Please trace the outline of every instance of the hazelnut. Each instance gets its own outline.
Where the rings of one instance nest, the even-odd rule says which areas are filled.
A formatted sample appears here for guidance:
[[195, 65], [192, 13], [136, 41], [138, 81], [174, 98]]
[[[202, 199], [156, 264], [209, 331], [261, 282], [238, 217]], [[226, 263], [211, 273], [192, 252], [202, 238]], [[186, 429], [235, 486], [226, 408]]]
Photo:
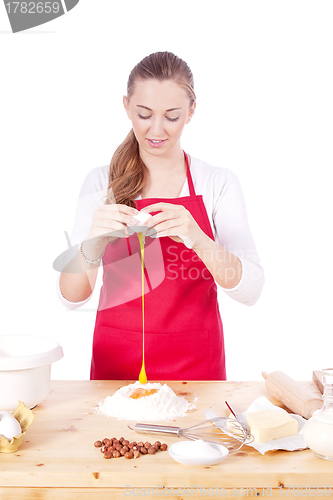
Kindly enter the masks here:
[[106, 459], [114, 458], [118, 458], [124, 455], [126, 459], [139, 458], [141, 454], [155, 454], [159, 449], [163, 451], [167, 450], [168, 446], [166, 443], [161, 444], [161, 441], [156, 441], [153, 445], [148, 441], [144, 443], [142, 441], [138, 442], [134, 441], [131, 442], [123, 437], [122, 436], [119, 440], [114, 437], [111, 439], [105, 438], [101, 441], [99, 440], [95, 441], [94, 446], [100, 449]]

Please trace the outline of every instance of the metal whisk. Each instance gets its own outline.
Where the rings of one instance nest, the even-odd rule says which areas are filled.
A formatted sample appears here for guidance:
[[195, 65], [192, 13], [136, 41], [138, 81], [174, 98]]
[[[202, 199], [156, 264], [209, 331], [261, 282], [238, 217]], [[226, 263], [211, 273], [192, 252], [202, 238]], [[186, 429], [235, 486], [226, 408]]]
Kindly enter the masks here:
[[128, 425], [129, 428], [138, 432], [172, 434], [192, 440], [202, 439], [207, 442], [216, 443], [227, 447], [231, 451], [236, 451], [246, 444], [253, 441], [253, 437], [250, 433], [247, 427], [238, 421], [225, 417], [221, 417], [208, 420], [187, 428], [139, 423], [135, 425]]

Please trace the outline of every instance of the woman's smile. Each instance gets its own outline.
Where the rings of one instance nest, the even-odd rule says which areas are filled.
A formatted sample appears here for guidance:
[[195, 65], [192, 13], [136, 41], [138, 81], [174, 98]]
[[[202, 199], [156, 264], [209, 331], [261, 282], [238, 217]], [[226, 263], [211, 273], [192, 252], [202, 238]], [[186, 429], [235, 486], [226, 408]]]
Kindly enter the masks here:
[[168, 139], [161, 140], [147, 139], [147, 140], [150, 145], [151, 146], [155, 148], [158, 147], [162, 146], [166, 141]]

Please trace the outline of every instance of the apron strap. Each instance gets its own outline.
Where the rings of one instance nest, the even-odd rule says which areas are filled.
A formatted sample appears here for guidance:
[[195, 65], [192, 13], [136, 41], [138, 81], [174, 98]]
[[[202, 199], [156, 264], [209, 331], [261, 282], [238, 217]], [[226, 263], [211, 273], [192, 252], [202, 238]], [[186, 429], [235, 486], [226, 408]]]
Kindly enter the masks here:
[[196, 195], [192, 178], [190, 170], [189, 162], [187, 153], [184, 151], [183, 150], [185, 158], [187, 167], [187, 177], [189, 189], [190, 196], [196, 196]]
[[129, 237], [127, 237], [126, 240], [127, 240], [127, 244], [129, 255], [130, 257], [132, 254], [131, 248], [130, 244]]

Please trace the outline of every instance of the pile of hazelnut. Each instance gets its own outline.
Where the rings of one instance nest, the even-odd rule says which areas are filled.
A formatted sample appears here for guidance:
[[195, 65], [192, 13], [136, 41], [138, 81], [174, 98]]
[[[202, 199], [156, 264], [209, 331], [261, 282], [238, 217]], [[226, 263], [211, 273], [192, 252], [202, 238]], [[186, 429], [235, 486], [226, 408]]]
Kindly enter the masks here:
[[108, 459], [113, 458], [118, 458], [122, 456], [128, 459], [138, 458], [142, 455], [149, 454], [154, 454], [159, 450], [163, 451], [167, 450], [167, 444], [156, 441], [153, 445], [148, 441], [144, 443], [142, 441], [138, 442], [134, 441], [130, 442], [122, 437], [118, 440], [117, 438], [111, 438], [113, 439], [106, 438], [101, 441], [97, 440], [94, 444], [95, 448], [100, 448], [100, 450], [103, 454], [104, 458]]

